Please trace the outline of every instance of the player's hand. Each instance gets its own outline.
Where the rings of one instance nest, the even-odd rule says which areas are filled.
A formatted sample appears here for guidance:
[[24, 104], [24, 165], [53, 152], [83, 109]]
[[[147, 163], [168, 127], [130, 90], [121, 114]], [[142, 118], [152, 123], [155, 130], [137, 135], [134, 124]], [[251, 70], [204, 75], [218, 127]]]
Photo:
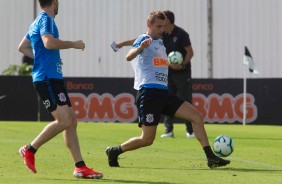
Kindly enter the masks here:
[[177, 64], [170, 64], [169, 67], [175, 70], [183, 70], [184, 69], [183, 65]]
[[149, 39], [145, 39], [141, 44], [140, 47], [143, 49], [149, 47], [149, 46], [152, 42], [152, 39], [151, 38], [147, 38]]
[[74, 48], [77, 49], [81, 49], [83, 51], [85, 48], [85, 43], [81, 40], [77, 40], [79, 41], [74, 41]]
[[118, 52], [118, 50], [123, 46], [121, 46], [114, 41], [113, 42], [111, 45], [111, 49], [112, 48], [114, 52]]

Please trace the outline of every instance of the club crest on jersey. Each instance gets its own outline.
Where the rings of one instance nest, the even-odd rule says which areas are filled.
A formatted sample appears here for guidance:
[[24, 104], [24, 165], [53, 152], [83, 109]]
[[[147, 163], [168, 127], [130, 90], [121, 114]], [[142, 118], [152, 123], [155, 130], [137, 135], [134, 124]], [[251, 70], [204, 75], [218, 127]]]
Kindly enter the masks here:
[[59, 95], [58, 93], [59, 100], [62, 102], [66, 102], [66, 97], [64, 93], [60, 93]]
[[176, 36], [174, 37], [173, 38], [173, 42], [176, 42], [178, 38]]
[[147, 114], [146, 117], [146, 122], [150, 123], [154, 122], [154, 115], [152, 114]]

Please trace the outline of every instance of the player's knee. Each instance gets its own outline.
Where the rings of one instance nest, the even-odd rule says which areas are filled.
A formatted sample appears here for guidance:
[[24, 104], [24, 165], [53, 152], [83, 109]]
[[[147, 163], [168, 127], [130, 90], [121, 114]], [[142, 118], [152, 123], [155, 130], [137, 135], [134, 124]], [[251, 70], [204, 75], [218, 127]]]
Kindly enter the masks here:
[[77, 126], [77, 122], [75, 118], [71, 116], [68, 117], [64, 120], [66, 125], [66, 128], [72, 127], [76, 128]]
[[155, 139], [142, 139], [142, 142], [143, 146], [142, 144], [143, 147], [147, 146], [151, 146], [153, 144], [154, 140]]
[[199, 111], [196, 111], [193, 117], [193, 120], [192, 121], [198, 124], [203, 124], [204, 123], [203, 118], [203, 117]]
[[69, 122], [69, 126], [77, 127], [77, 122], [76, 118], [72, 115], [70, 115], [67, 120]]
[[71, 127], [72, 127], [76, 128], [77, 126], [77, 122], [75, 118], [71, 115], [69, 114], [70, 115], [65, 115], [58, 119], [59, 124], [64, 128], [62, 129], [67, 129]]
[[147, 146], [151, 146], [153, 144], [154, 140], [149, 140], [145, 143], [147, 143]]

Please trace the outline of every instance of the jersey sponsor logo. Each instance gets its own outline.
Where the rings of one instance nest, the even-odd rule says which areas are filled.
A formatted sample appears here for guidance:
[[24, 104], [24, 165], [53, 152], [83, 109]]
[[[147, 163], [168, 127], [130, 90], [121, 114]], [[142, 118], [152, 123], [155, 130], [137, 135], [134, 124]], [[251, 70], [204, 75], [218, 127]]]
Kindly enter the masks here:
[[57, 68], [57, 72], [61, 74], [62, 74], [62, 68]]
[[161, 58], [153, 58], [153, 66], [156, 67], [164, 67], [165, 65], [165, 67], [169, 66], [168, 60]]
[[167, 81], [168, 75], [164, 73], [155, 72], [155, 77], [157, 81], [159, 81], [167, 83]]
[[62, 66], [61, 61], [59, 64], [59, 62], [56, 64], [57, 68], [57, 72], [61, 74], [62, 74]]

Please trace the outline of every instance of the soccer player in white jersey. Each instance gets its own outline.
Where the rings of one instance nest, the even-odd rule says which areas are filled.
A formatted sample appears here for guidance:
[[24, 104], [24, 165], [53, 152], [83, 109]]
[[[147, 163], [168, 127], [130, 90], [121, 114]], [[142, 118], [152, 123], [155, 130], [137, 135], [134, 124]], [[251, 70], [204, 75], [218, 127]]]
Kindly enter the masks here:
[[191, 121], [195, 134], [195, 135], [203, 148], [207, 158], [207, 163], [210, 168], [225, 166], [231, 162], [229, 160], [225, 160], [216, 156], [211, 149], [204, 126], [203, 118], [200, 114], [192, 105], [176, 96], [168, 93], [167, 83], [168, 71], [168, 65], [166, 51], [161, 38], [163, 33], [166, 19], [165, 14], [161, 11], [154, 11], [149, 14], [147, 21], [147, 33], [139, 36], [134, 43], [131, 50], [127, 53], [126, 60], [134, 62], [135, 77], [134, 88], [138, 91], [136, 99], [139, 115], [139, 127], [141, 127], [142, 131], [140, 136], [134, 137], [116, 147], [108, 147], [106, 151], [109, 166], [114, 167], [119, 167], [118, 158], [119, 155], [125, 152], [152, 145], [156, 136], [157, 126], [160, 120], [162, 114], [173, 116]]

